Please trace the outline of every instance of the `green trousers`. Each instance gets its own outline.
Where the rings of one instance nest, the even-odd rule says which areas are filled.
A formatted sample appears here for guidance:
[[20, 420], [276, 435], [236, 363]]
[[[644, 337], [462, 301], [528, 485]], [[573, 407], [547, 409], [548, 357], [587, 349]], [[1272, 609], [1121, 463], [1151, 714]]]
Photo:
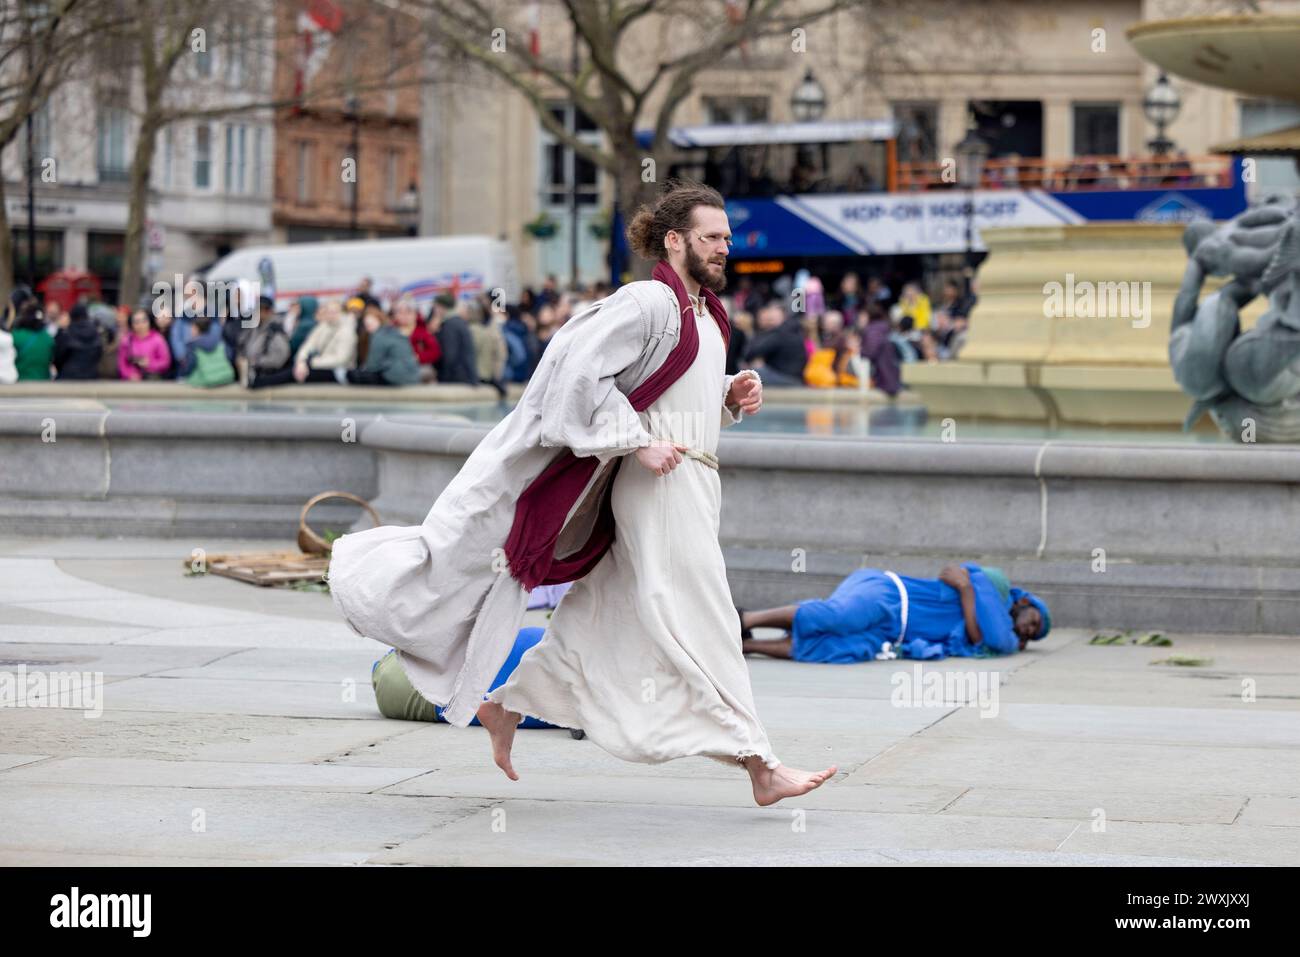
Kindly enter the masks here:
[[395, 651], [390, 651], [372, 668], [372, 683], [378, 708], [385, 718], [433, 722], [437, 720], [436, 707], [414, 689], [401, 666]]

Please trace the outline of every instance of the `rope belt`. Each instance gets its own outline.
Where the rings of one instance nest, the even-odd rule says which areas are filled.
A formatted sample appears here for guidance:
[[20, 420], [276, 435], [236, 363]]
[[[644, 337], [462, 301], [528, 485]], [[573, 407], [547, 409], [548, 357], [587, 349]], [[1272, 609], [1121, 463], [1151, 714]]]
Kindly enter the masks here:
[[[682, 455], [696, 460], [716, 470], [719, 470], [719, 461], [716, 455], [709, 452], [692, 448], [687, 448], [683, 449], [679, 449]], [[667, 439], [657, 439], [661, 441], [673, 442], [673, 440]], [[674, 442], [675, 445], [680, 445], [681, 443]]]
[[909, 605], [908, 600], [908, 594], [905, 587], [897, 574], [892, 571], [887, 570], [883, 573], [890, 578], [898, 589], [900, 597], [900, 632], [896, 642], [902, 642], [907, 630]]

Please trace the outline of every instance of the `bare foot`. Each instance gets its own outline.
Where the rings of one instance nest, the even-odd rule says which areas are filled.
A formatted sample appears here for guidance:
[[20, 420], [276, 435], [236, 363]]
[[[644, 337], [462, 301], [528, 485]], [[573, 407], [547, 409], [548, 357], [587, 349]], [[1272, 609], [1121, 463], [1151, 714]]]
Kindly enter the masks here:
[[522, 718], [521, 714], [506, 710], [502, 705], [489, 701], [483, 703], [477, 712], [477, 717], [481, 724], [490, 734], [494, 763], [503, 770], [509, 779], [518, 781], [519, 777], [514, 770], [510, 759], [513, 740], [517, 726]]
[[802, 795], [815, 789], [831, 778], [839, 769], [833, 765], [822, 772], [809, 772], [780, 765], [774, 769], [767, 768], [759, 757], [753, 756], [746, 759], [745, 767], [750, 774], [755, 801], [760, 806], [769, 806], [784, 798]]

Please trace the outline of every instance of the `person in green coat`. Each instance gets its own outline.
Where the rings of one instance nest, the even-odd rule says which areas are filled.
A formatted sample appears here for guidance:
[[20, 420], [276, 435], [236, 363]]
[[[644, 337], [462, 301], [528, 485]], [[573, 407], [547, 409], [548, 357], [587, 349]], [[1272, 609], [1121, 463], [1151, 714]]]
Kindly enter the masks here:
[[303, 296], [296, 301], [297, 313], [290, 338], [290, 356], [296, 356], [299, 349], [316, 324], [316, 314], [318, 306], [317, 298], [310, 296]]
[[353, 384], [378, 385], [400, 385], [417, 384], [420, 380], [418, 361], [409, 339], [376, 309], [367, 309], [363, 320], [369, 337], [369, 344], [364, 364], [360, 369], [348, 370], [347, 381]]
[[47, 330], [45, 319], [38, 303], [33, 300], [26, 303], [20, 311], [13, 330], [13, 340], [16, 353], [15, 362], [18, 380], [50, 380], [55, 341]]

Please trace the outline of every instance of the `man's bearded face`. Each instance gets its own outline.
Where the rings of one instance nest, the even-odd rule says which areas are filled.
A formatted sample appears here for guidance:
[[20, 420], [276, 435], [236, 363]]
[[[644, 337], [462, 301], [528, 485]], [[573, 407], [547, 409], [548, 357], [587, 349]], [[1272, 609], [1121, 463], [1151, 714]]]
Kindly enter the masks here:
[[726, 255], [715, 247], [709, 251], [707, 259], [696, 252], [694, 239], [689, 232], [685, 249], [686, 257], [686, 267], [689, 275], [703, 287], [717, 293], [724, 291], [726, 284], [725, 267]]

